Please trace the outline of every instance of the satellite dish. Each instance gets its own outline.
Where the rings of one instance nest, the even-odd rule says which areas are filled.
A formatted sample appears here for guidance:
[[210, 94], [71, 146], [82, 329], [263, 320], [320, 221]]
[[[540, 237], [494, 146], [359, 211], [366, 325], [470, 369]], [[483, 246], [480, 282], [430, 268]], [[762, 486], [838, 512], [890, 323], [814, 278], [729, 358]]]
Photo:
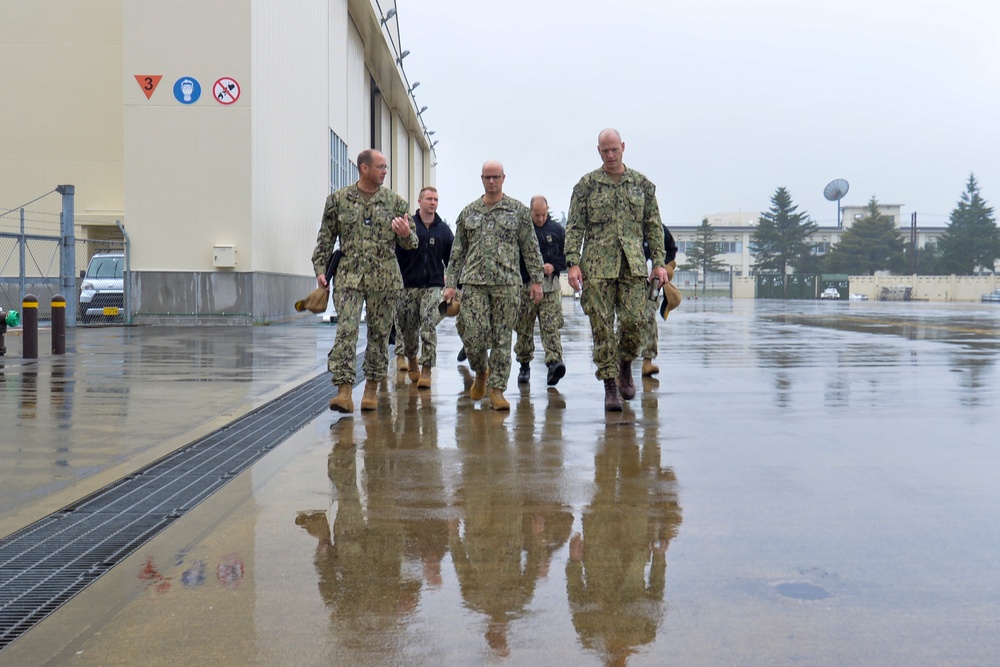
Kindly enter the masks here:
[[828, 201], [837, 201], [837, 227], [842, 228], [840, 200], [846, 195], [849, 189], [849, 184], [847, 180], [843, 179], [835, 179], [826, 185], [823, 192], [824, 196]]
[[848, 192], [849, 188], [849, 183], [844, 179], [835, 179], [826, 185], [823, 192], [825, 198], [830, 201], [838, 201], [844, 197]]

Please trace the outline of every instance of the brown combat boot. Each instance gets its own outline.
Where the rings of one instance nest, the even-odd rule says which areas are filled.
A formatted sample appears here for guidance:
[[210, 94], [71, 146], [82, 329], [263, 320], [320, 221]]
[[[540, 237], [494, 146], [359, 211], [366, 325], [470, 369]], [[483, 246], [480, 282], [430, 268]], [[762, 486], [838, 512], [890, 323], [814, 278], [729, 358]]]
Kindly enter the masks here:
[[620, 361], [619, 366], [618, 387], [621, 398], [626, 400], [630, 400], [634, 398], [636, 393], [632, 373], [632, 366], [631, 361]]
[[510, 411], [510, 403], [504, 398], [502, 389], [497, 388], [492, 388], [490, 395], [490, 407], [496, 410], [503, 410]]
[[411, 382], [417, 382], [420, 376], [420, 367], [416, 356], [410, 356], [408, 359], [408, 377]]
[[429, 389], [431, 386], [431, 365], [424, 365], [421, 369], [417, 385], [420, 389]]
[[338, 386], [338, 394], [330, 400], [330, 409], [336, 411], [344, 413], [353, 413], [354, 409], [354, 405], [352, 397], [352, 384], [346, 383]]
[[362, 411], [371, 411], [377, 409], [377, 382], [369, 379], [366, 382], [363, 395], [360, 406]]
[[477, 372], [476, 376], [470, 391], [470, 395], [473, 400], [480, 400], [486, 395], [486, 383], [489, 373], [489, 369], [487, 368], [482, 372]]
[[604, 379], [605, 389], [605, 410], [608, 412], [619, 412], [623, 411], [623, 405], [615, 379]]
[[396, 355], [396, 365], [397, 371], [402, 372], [406, 372], [408, 369], [408, 365], [405, 357], [401, 355]]
[[654, 364], [650, 358], [644, 358], [642, 366], [641, 373], [642, 377], [650, 377], [653, 375], [657, 374], [660, 370], [658, 366]]

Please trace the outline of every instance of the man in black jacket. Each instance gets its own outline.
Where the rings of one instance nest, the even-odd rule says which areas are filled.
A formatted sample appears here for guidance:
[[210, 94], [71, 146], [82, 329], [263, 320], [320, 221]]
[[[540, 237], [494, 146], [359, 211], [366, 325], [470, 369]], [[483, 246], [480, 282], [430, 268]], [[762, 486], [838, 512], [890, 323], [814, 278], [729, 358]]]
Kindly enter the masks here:
[[431, 387], [431, 370], [436, 364], [436, 328], [442, 318], [438, 308], [445, 281], [445, 269], [449, 262], [454, 236], [452, 231], [436, 212], [439, 200], [436, 188], [428, 186], [420, 191], [418, 199], [419, 209], [414, 217], [419, 246], [413, 250], [405, 250], [398, 247], [396, 253], [404, 285], [399, 297], [396, 310], [397, 350], [397, 367], [400, 371], [407, 370], [410, 381], [417, 383], [418, 388], [425, 389]]
[[[647, 316], [642, 335], [642, 353], [643, 361], [641, 371], [642, 377], [650, 377], [659, 372], [660, 368], [651, 361], [657, 357], [659, 348], [658, 341], [658, 325], [656, 318], [658, 307], [658, 301], [647, 301]], [[665, 254], [665, 266], [675, 261], [678, 247], [671, 233], [665, 225], [663, 227]], [[643, 250], [648, 261], [651, 257], [648, 239], [644, 238], [643, 243]]]
[[563, 326], [561, 296], [560, 273], [566, 271], [566, 261], [564, 247], [565, 229], [551, 218], [547, 200], [541, 195], [532, 198], [530, 204], [531, 216], [543, 262], [544, 274], [543, 283], [543, 300], [536, 305], [529, 296], [527, 288], [530, 281], [523, 257], [521, 263], [521, 276], [524, 284], [518, 321], [516, 326], [517, 340], [514, 351], [520, 366], [517, 380], [520, 385], [530, 381], [530, 362], [534, 354], [534, 325], [537, 318], [545, 355], [544, 360], [547, 367], [547, 385], [555, 385], [565, 375], [565, 366], [562, 360], [563, 354], [559, 329]]

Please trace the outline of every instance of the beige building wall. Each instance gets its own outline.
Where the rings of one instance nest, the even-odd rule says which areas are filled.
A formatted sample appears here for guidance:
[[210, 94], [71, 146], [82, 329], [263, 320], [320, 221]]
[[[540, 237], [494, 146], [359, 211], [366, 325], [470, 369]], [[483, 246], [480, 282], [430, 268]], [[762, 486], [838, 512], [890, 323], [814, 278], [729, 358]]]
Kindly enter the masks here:
[[[410, 199], [413, 184], [425, 181], [423, 152], [429, 147], [398, 63], [395, 19], [383, 24], [382, 13], [396, 6], [393, 0], [298, 0], [292, 4], [257, 0], [6, 0], [0, 4], [0, 85], [6, 93], [0, 121], [6, 129], [0, 148], [0, 205], [13, 208], [62, 184], [76, 185], [76, 211], [83, 235], [104, 237], [117, 231], [113, 221], [122, 219], [131, 241], [132, 299], [135, 321], [180, 323], [260, 321], [293, 317], [292, 303], [314, 285], [311, 257], [324, 200], [330, 191], [331, 131], [345, 142], [350, 162], [365, 148], [380, 147], [393, 163], [391, 186]], [[183, 105], [173, 90], [185, 76], [200, 83], [200, 98]], [[238, 83], [239, 97], [231, 103], [219, 103], [212, 88], [223, 77]], [[54, 195], [37, 204], [57, 213], [62, 202]]]
[[[0, 114], [0, 212], [20, 206], [54, 189], [59, 183], [76, 185], [75, 206], [77, 219], [111, 226], [123, 216], [124, 139], [122, 133], [122, 0], [3, 0], [0, 4], [0, 90], [4, 91]], [[58, 195], [50, 195], [28, 206], [29, 210], [58, 213], [62, 204]]]

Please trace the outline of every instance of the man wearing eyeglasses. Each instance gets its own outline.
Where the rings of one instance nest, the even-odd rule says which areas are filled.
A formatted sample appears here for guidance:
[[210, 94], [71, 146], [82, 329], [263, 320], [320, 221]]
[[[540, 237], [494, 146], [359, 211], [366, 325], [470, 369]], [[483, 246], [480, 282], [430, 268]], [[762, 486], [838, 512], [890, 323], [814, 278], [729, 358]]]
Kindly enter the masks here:
[[338, 240], [343, 256], [339, 264], [333, 298], [338, 316], [338, 326], [334, 344], [328, 355], [328, 368], [339, 393], [330, 401], [330, 409], [346, 413], [354, 412], [352, 392], [355, 375], [355, 359], [362, 307], [367, 311], [367, 346], [362, 367], [366, 380], [361, 406], [363, 412], [377, 409], [377, 385], [388, 373], [388, 338], [398, 294], [403, 285], [394, 249], [398, 245], [406, 249], [417, 248], [418, 242], [415, 227], [408, 214], [409, 204], [396, 193], [382, 186], [387, 172], [387, 159], [377, 150], [368, 149], [360, 153], [357, 161], [360, 177], [356, 184], [337, 190], [327, 198], [312, 260], [319, 287], [327, 287], [326, 265]]
[[519, 258], [523, 256], [530, 281], [529, 295], [536, 304], [542, 300], [543, 265], [529, 210], [525, 205], [503, 193], [504, 173], [502, 163], [489, 161], [483, 165], [482, 176], [484, 195], [467, 206], [457, 217], [454, 243], [443, 298], [450, 303], [455, 297], [457, 285], [462, 284], [462, 306], [458, 316], [464, 331], [463, 340], [469, 363], [476, 376], [469, 393], [474, 400], [481, 400], [489, 390], [490, 407], [497, 410], [510, 410], [510, 405], [503, 395], [510, 375], [512, 332], [519, 311], [521, 282]]
[[[664, 260], [664, 239], [654, 185], [642, 174], [625, 166], [622, 161], [625, 145], [618, 131], [608, 128], [599, 134], [597, 147], [604, 166], [583, 176], [573, 190], [567, 224], [565, 244], [569, 284], [575, 290], [582, 290], [581, 304], [591, 323], [597, 378], [605, 383], [605, 411], [623, 411], [622, 399], [634, 399], [635, 389], [632, 373], [632, 362], [641, 351], [648, 280], [657, 279], [663, 284], [668, 280]], [[644, 237], [648, 239], [652, 269], [647, 277], [643, 241]], [[616, 316], [619, 324], [619, 334], [615, 330]]]

